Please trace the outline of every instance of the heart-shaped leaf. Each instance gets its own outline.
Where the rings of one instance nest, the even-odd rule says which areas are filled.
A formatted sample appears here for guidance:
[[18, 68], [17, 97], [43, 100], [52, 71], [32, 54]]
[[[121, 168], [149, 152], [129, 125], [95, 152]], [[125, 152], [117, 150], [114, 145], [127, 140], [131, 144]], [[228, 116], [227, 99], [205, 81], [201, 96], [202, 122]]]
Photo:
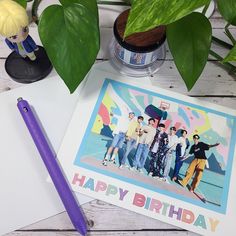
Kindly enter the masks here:
[[199, 13], [191, 13], [191, 14], [167, 26], [167, 38], [170, 50], [173, 56], [175, 64], [185, 83], [189, 91], [191, 89], [201, 74], [205, 66], [207, 61], [211, 43], [212, 34], [212, 30], [211, 25], [209, 21], [203, 14]]
[[13, 0], [23, 7], [26, 8], [27, 5], [27, 1], [25, 0]]
[[45, 9], [40, 18], [39, 25], [39, 33], [41, 40], [54, 67], [69, 89], [71, 93], [74, 91], [86, 75], [95, 61], [99, 48], [100, 43], [99, 41], [99, 37], [98, 14], [96, 0], [91, 0], [87, 1], [83, 0], [61, 0], [62, 6], [58, 5], [52, 5]]
[[217, 5], [219, 10], [221, 14], [224, 18], [227, 21], [233, 25], [236, 25], [236, 1], [234, 0], [217, 0]]
[[234, 45], [234, 46], [228, 54], [224, 59], [223, 62], [225, 62], [236, 61], [236, 45]]
[[209, 3], [210, 0], [133, 0], [131, 9], [125, 31], [124, 36], [125, 37], [137, 32], [144, 32], [157, 26], [162, 25], [166, 25], [176, 21], [181, 18], [189, 14], [198, 8]]

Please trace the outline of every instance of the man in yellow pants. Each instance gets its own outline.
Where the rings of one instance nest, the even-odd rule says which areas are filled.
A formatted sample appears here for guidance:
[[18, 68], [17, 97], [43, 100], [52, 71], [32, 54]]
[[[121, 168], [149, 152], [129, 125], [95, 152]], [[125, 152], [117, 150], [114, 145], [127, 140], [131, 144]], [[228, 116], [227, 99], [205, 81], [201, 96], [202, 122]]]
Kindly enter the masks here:
[[195, 134], [194, 136], [193, 134], [193, 139], [194, 143], [191, 147], [189, 154], [194, 154], [194, 158], [190, 165], [189, 166], [186, 172], [185, 177], [183, 180], [179, 180], [179, 183], [183, 186], [185, 187], [188, 183], [194, 174], [195, 172], [195, 175], [192, 182], [190, 190], [190, 192], [194, 192], [200, 182], [206, 163], [207, 159], [205, 153], [206, 150], [210, 150], [208, 149], [219, 145], [219, 143], [218, 143], [211, 145], [207, 144], [203, 142], [199, 142], [200, 137], [198, 136], [200, 135]]

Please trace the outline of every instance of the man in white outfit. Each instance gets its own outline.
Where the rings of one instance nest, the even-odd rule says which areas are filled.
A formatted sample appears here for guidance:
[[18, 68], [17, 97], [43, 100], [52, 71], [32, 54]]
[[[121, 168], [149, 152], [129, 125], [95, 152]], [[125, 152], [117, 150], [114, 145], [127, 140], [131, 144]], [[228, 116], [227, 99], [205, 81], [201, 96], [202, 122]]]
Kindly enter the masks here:
[[[112, 162], [114, 164], [116, 163], [115, 160], [118, 150], [122, 148], [124, 143], [130, 122], [134, 119], [135, 119], [135, 116], [134, 112], [130, 112], [128, 116], [129, 117], [120, 117], [117, 125], [113, 132], [114, 136], [112, 143], [108, 150], [102, 163], [105, 166], [107, 166], [107, 162], [108, 160]], [[112, 155], [110, 159], [110, 157], [111, 153]]]
[[176, 134], [176, 129], [175, 127], [171, 127], [170, 129], [170, 133], [168, 135], [168, 144], [167, 148], [168, 148], [167, 152], [163, 161], [164, 162], [163, 164], [164, 168], [163, 175], [161, 179], [161, 180], [166, 181], [167, 178], [170, 171], [171, 163], [174, 158], [175, 160], [175, 156], [176, 146], [178, 144], [179, 140]]

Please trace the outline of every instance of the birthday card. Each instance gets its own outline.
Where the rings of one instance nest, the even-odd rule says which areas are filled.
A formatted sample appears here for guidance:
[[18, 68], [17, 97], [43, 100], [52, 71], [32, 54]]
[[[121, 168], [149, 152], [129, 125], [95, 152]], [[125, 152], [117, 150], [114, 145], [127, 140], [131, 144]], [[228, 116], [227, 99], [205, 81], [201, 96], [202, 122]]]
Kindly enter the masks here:
[[236, 217], [236, 193], [235, 152], [236, 130], [236, 111], [179, 94], [164, 90], [154, 86], [145, 86], [145, 78], [142, 84], [131, 79], [94, 69], [89, 76], [66, 134], [58, 156], [73, 190], [136, 212], [195, 232], [204, 235], [220, 235], [232, 232], [233, 222]]

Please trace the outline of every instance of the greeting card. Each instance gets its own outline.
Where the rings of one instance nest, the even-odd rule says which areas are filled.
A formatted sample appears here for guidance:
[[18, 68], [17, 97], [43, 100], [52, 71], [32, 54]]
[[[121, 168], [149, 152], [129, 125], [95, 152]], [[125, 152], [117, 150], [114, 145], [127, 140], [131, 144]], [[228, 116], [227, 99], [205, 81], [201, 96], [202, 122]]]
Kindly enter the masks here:
[[236, 178], [235, 167], [236, 111], [220, 106], [208, 103], [186, 96], [161, 89], [155, 86], [145, 86], [145, 77], [141, 83], [136, 80], [94, 69], [89, 76], [66, 134], [58, 156], [73, 190], [159, 220], [205, 235], [212, 235], [231, 234], [233, 225], [232, 223], [236, 216], [235, 209], [236, 190], [234, 187]]

